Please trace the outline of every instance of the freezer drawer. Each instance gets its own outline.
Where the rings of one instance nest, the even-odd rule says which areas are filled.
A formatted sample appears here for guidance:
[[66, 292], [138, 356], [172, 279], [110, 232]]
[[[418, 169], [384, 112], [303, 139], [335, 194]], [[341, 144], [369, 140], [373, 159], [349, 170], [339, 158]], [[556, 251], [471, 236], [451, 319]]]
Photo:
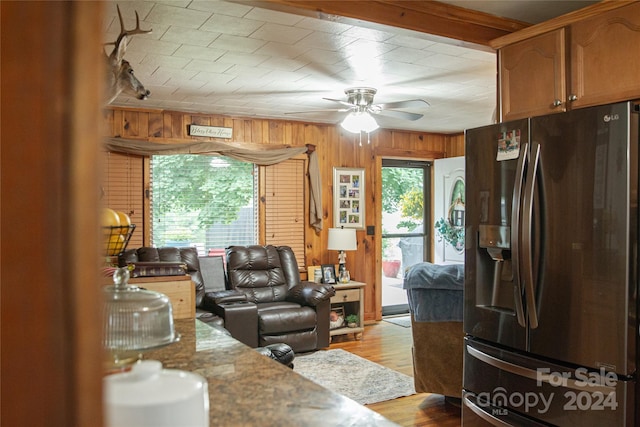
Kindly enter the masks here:
[[462, 425], [466, 427], [488, 427], [492, 426], [501, 427], [515, 426], [530, 427], [548, 427], [548, 425], [525, 417], [517, 413], [495, 406], [478, 401], [478, 397], [472, 393], [468, 392], [464, 392], [462, 402]]
[[[592, 427], [609, 426], [630, 427], [634, 425], [635, 410], [634, 405], [635, 381], [631, 378], [618, 378], [614, 373], [601, 371], [596, 372], [537, 359], [526, 354], [513, 352], [467, 337], [465, 343], [463, 388], [467, 397], [465, 403], [467, 410], [475, 414], [485, 421], [499, 419], [506, 423], [493, 425], [530, 425], [525, 423], [504, 421], [518, 417], [555, 426], [577, 426]], [[483, 425], [464, 422], [463, 416], [463, 425]]]

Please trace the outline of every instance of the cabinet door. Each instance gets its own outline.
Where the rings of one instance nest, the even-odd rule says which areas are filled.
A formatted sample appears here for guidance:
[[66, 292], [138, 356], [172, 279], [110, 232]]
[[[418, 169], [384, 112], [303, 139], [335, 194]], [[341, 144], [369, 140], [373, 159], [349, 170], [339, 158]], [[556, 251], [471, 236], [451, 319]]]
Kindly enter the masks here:
[[634, 2], [627, 6], [616, 9], [571, 25], [571, 87], [570, 96], [572, 108], [616, 102], [640, 97], [640, 2]]
[[500, 83], [502, 120], [503, 121], [565, 111], [566, 88], [565, 61], [565, 29], [561, 28], [502, 48], [499, 52]]

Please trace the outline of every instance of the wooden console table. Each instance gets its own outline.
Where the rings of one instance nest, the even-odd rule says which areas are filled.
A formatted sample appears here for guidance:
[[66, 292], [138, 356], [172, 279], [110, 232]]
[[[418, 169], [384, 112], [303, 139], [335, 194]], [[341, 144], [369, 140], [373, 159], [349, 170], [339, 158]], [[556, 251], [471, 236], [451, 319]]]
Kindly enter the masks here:
[[183, 276], [166, 276], [138, 277], [129, 279], [129, 284], [167, 295], [171, 303], [173, 312], [174, 319], [195, 318], [195, 287], [188, 274]]

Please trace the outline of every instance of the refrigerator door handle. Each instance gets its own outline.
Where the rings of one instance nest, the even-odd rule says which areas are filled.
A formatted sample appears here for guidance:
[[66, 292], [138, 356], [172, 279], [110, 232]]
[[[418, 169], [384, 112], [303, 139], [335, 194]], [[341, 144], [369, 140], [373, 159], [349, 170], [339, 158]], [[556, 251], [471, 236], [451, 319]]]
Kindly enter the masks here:
[[524, 199], [523, 232], [523, 248], [524, 286], [528, 318], [531, 329], [536, 329], [538, 326], [538, 319], [534, 295], [533, 248], [533, 216], [535, 187], [540, 158], [540, 143], [532, 145], [532, 152], [527, 174]]
[[515, 174], [515, 178], [512, 201], [511, 236], [510, 248], [511, 247], [513, 277], [514, 281], [514, 297], [515, 309], [518, 322], [522, 327], [527, 327], [526, 323], [522, 301], [522, 286], [520, 278], [520, 251], [521, 218], [522, 196], [522, 191], [524, 184], [524, 179], [525, 167], [529, 160], [529, 150], [528, 143], [525, 143], [522, 148], [522, 154], [518, 159]]
[[467, 397], [465, 395], [464, 400], [465, 405], [479, 417], [490, 424], [496, 427], [513, 427], [510, 423], [505, 422], [494, 416], [488, 413], [481, 408], [473, 402]]
[[[535, 370], [511, 363], [493, 356], [468, 345], [466, 347], [468, 353], [475, 358], [500, 370], [533, 380], [539, 383], [547, 383], [555, 387], [562, 383], [563, 387], [579, 391], [586, 391], [590, 393], [601, 392], [606, 396], [613, 392], [617, 392], [615, 386], [606, 386], [606, 380], [599, 376], [596, 382], [581, 380], [577, 380], [570, 378], [560, 377], [558, 373], [552, 374], [540, 369]], [[591, 376], [589, 380], [595, 380]], [[594, 373], [589, 374], [594, 376]]]

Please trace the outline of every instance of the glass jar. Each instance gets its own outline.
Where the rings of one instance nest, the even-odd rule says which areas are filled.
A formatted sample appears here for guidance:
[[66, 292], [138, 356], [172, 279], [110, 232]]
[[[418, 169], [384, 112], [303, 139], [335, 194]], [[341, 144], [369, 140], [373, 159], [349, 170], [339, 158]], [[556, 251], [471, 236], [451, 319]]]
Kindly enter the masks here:
[[346, 283], [350, 282], [350, 275], [348, 270], [341, 270], [339, 274], [339, 282], [342, 283]]

